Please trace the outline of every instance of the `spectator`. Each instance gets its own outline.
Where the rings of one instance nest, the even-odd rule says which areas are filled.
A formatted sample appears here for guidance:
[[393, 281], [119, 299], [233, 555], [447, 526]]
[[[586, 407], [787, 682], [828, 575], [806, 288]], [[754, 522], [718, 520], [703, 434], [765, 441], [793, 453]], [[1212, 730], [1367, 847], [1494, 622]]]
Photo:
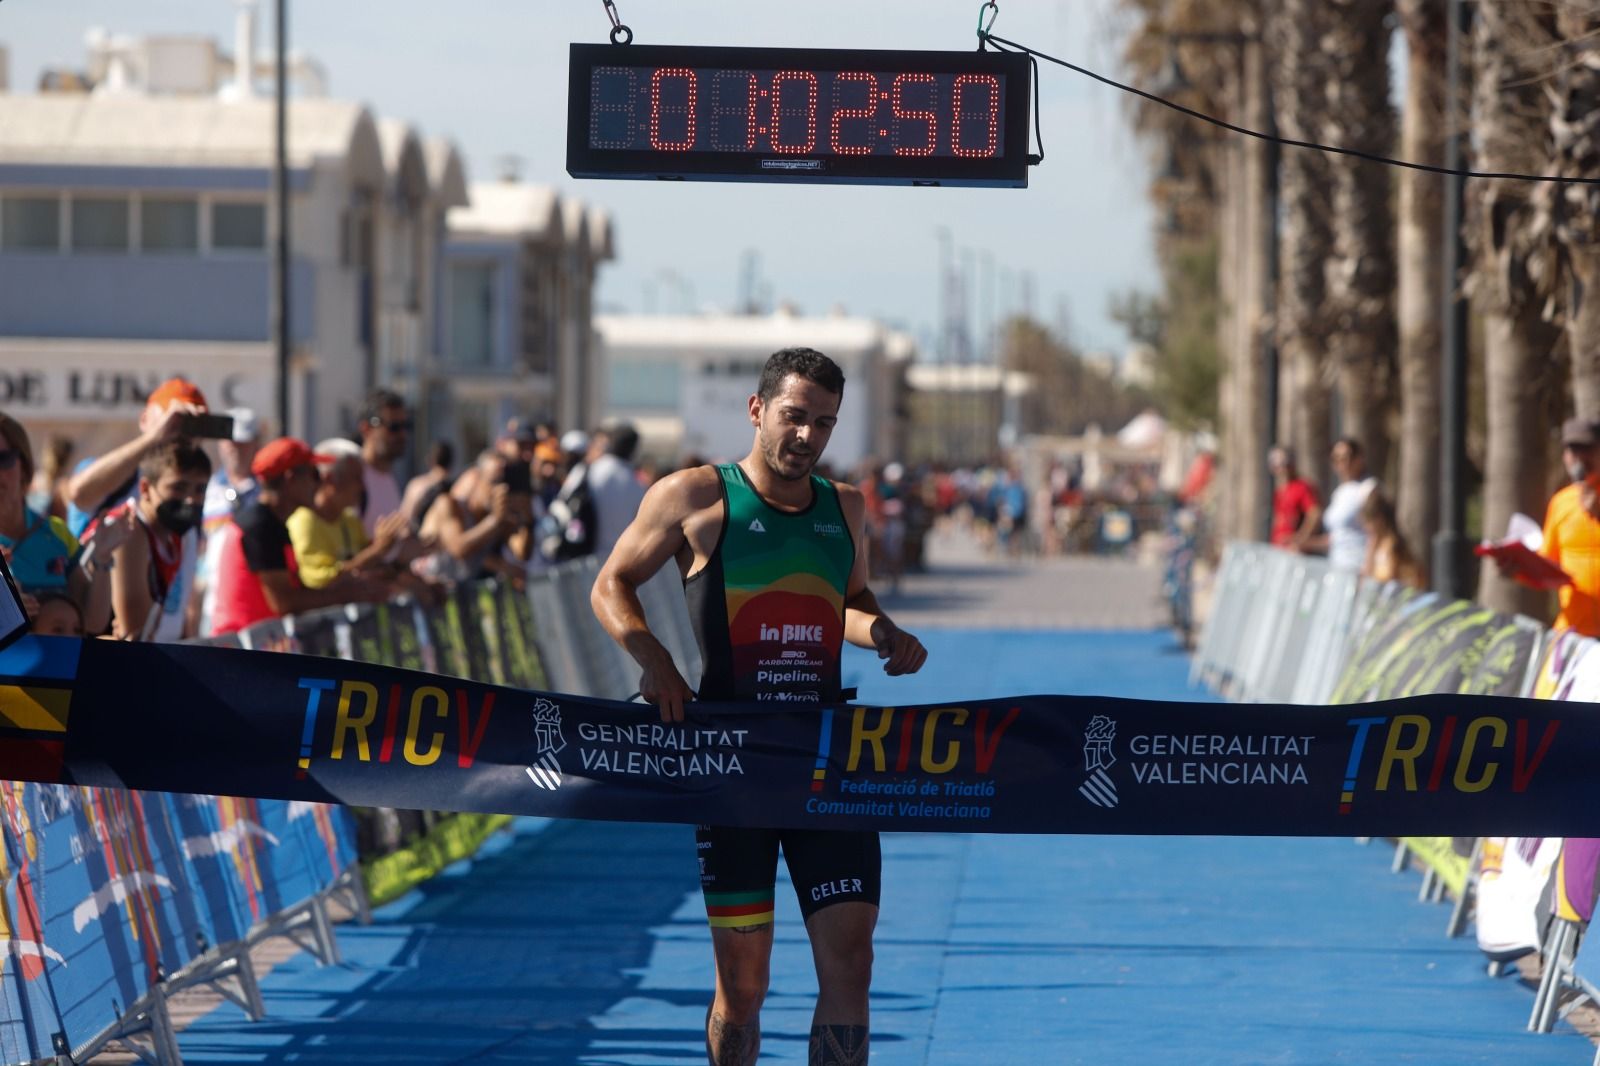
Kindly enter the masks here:
[[439, 492], [425, 514], [421, 528], [421, 538], [436, 545], [435, 551], [419, 560], [415, 568], [423, 577], [451, 582], [469, 580], [499, 568], [499, 549], [510, 546], [513, 555], [525, 563], [531, 552], [532, 492], [516, 491], [505, 480], [506, 459], [490, 452], [477, 490], [471, 499], [463, 501], [453, 492]]
[[321, 589], [306, 588], [298, 578], [298, 564], [286, 522], [295, 511], [314, 502], [318, 481], [316, 463], [330, 461], [296, 438], [277, 438], [260, 449], [251, 466], [259, 486], [256, 498], [245, 505], [225, 529], [217, 576], [217, 605], [212, 624], [213, 634], [231, 633], [263, 620], [347, 602], [375, 601], [384, 598], [386, 586], [352, 574], [342, 574]]
[[[539, 428], [530, 421], [520, 418], [511, 418], [507, 422], [503, 431], [496, 439], [492, 449], [479, 458], [492, 454], [509, 461], [533, 462], [540, 439], [538, 434]], [[484, 467], [476, 464], [463, 472], [451, 489], [458, 499], [465, 501], [477, 494], [482, 486], [480, 479], [486, 477], [492, 478], [497, 467]]]
[[203, 510], [203, 530], [208, 536], [220, 530], [255, 493], [257, 485], [251, 470], [251, 464], [260, 446], [261, 427], [259, 418], [251, 408], [238, 407], [226, 412], [233, 420], [233, 436], [218, 441], [218, 452], [221, 462], [207, 485]]
[[212, 463], [204, 450], [193, 443], [182, 439], [165, 442], [146, 454], [141, 463], [137, 496], [111, 509], [90, 527], [96, 531], [103, 522], [130, 519], [135, 531], [116, 552], [112, 575], [113, 635], [118, 638], [172, 643], [193, 635], [194, 620], [188, 608], [195, 572], [192, 559], [184, 558], [195, 542], [189, 535], [199, 524]]
[[1562, 429], [1562, 462], [1571, 483], [1557, 491], [1548, 503], [1544, 524], [1542, 553], [1566, 572], [1572, 581], [1559, 590], [1560, 610], [1552, 628], [1560, 630], [1569, 629], [1590, 637], [1600, 637], [1600, 425], [1575, 417], [1566, 421]]
[[139, 475], [139, 466], [144, 456], [155, 446], [183, 436], [184, 416], [207, 412], [206, 401], [198, 386], [178, 376], [165, 381], [152, 392], [140, 417], [138, 436], [103, 456], [85, 458], [79, 464], [67, 486], [68, 526], [75, 536], [81, 535], [92, 519], [136, 494]]
[[407, 452], [412, 422], [405, 401], [399, 394], [387, 389], [377, 389], [369, 396], [361, 411], [359, 430], [364, 468], [364, 495], [360, 510], [363, 525], [369, 536], [374, 535], [379, 518], [402, 511], [400, 487], [393, 467]]
[[621, 534], [636, 516], [644, 491], [632, 462], [639, 443], [639, 434], [629, 422], [618, 422], [606, 428], [604, 435], [604, 452], [587, 465], [588, 491], [593, 503], [595, 527], [593, 552], [602, 563], [607, 559]]
[[38, 514], [62, 518], [66, 518], [67, 508], [65, 493], [71, 456], [75, 446], [71, 439], [57, 435], [49, 438], [37, 470], [30, 483], [27, 498], [28, 506]]
[[401, 511], [409, 518], [412, 531], [418, 530], [436, 491], [449, 491], [453, 482], [454, 446], [446, 441], [437, 441], [431, 445], [428, 455], [428, 470], [410, 479], [403, 493]]
[[363, 461], [360, 447], [343, 438], [324, 441], [317, 445], [316, 452], [330, 461], [319, 460], [320, 479], [311, 505], [298, 508], [286, 522], [298, 566], [299, 580], [308, 589], [321, 589], [332, 583], [342, 572], [364, 572], [380, 564], [409, 529], [405, 512], [396, 512], [379, 520], [375, 537], [369, 539], [357, 511], [363, 487]]
[[1364, 527], [1366, 550], [1361, 570], [1362, 576], [1381, 582], [1397, 581], [1418, 588], [1425, 587], [1423, 570], [1398, 527], [1394, 505], [1382, 491], [1374, 489], [1367, 494], [1361, 506], [1359, 518]]
[[37, 600], [52, 593], [68, 595], [79, 609], [90, 633], [102, 632], [110, 616], [110, 556], [129, 534], [127, 522], [107, 522], [94, 551], [82, 547], [63, 519], [39, 514], [26, 506], [26, 489], [35, 472], [30, 439], [20, 422], [0, 412], [0, 550], [4, 553], [15, 581], [23, 593]]
[[191, 629], [195, 632], [210, 632], [210, 620], [215, 608], [216, 586], [215, 575], [224, 538], [220, 535], [238, 510], [254, 496], [258, 487], [250, 466], [261, 444], [262, 422], [252, 408], [238, 407], [226, 412], [233, 420], [232, 437], [219, 440], [217, 445], [220, 462], [207, 486], [202, 512], [202, 535], [204, 547], [198, 562], [195, 584], [198, 617]]
[[1333, 470], [1339, 481], [1330, 495], [1326, 508], [1313, 507], [1313, 525], [1319, 522], [1323, 531], [1306, 538], [1299, 549], [1309, 553], [1326, 554], [1331, 568], [1358, 572], [1367, 560], [1368, 546], [1362, 512], [1364, 503], [1377, 486], [1377, 478], [1366, 476], [1362, 446], [1355, 439], [1343, 438], [1334, 444], [1331, 454]]
[[566, 472], [564, 454], [555, 438], [546, 438], [536, 446], [534, 456], [534, 482], [537, 499], [542, 509], [546, 509], [560, 491]]
[[68, 595], [61, 592], [48, 592], [37, 597], [36, 606], [31, 618], [31, 630], [35, 635], [48, 636], [84, 637], [85, 633], [82, 612], [77, 603]]
[[1268, 462], [1275, 486], [1273, 498], [1273, 523], [1271, 533], [1271, 545], [1298, 551], [1316, 529], [1316, 511], [1320, 505], [1320, 499], [1314, 486], [1297, 475], [1293, 450], [1283, 445], [1276, 445], [1269, 453]]

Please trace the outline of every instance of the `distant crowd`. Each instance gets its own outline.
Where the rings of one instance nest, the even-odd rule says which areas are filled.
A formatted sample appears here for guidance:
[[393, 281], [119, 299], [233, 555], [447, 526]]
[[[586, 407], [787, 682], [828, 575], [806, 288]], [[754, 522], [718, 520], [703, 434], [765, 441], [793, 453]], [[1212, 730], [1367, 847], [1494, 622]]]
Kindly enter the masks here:
[[460, 470], [448, 442], [432, 443], [423, 471], [402, 484], [397, 474], [411, 450], [412, 414], [402, 395], [382, 388], [366, 398], [351, 435], [316, 443], [266, 434], [262, 417], [245, 407], [214, 413], [197, 385], [175, 377], [150, 394], [134, 437], [102, 455], [75, 458], [73, 441], [53, 436], [37, 448], [23, 423], [0, 411], [0, 545], [37, 633], [165, 642], [232, 633], [262, 621], [328, 606], [388, 600], [402, 593], [433, 601], [453, 582], [497, 575], [520, 586], [530, 572], [587, 554], [606, 555], [636, 511], [647, 480], [632, 464], [640, 440], [633, 426], [617, 421], [587, 431], [516, 418], [505, 424], [492, 446]]

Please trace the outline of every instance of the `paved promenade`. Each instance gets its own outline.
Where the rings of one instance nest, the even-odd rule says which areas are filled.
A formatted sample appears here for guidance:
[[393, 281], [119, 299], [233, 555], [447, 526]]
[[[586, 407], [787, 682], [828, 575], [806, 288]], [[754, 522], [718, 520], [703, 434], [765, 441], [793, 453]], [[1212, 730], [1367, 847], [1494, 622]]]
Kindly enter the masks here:
[[[1472, 1062], [1589, 1063], [1591, 1045], [1565, 1026], [1549, 1037], [1523, 1033], [1532, 994], [1511, 979], [1489, 980], [1471, 940], [1444, 940], [1445, 909], [1416, 903], [1417, 876], [1389, 874], [1387, 849], [1336, 839], [1028, 837], [900, 834], [885, 837], [885, 893], [873, 995], [875, 1064]], [[253, 1025], [229, 1005], [194, 1021], [180, 1038], [187, 1062], [691, 1064], [704, 1061], [701, 1028], [710, 985], [709, 943], [697, 891], [690, 831], [685, 827], [523, 821], [470, 861], [381, 910], [372, 926], [340, 926], [345, 966], [317, 969], [303, 954], [284, 961], [263, 982], [271, 1018]], [[865, 701], [903, 703], [1045, 691], [1205, 700], [1185, 687], [1187, 660], [1158, 628], [1157, 573], [1126, 563], [987, 564], [968, 544], [941, 543], [933, 573], [909, 579], [895, 609], [907, 627], [920, 627], [932, 653], [927, 670], [913, 679], [884, 679], [870, 653], [852, 654], [846, 664]], [[764, 1061], [803, 1063], [814, 981], [796, 904], [781, 884], [772, 990], [764, 1020]]]

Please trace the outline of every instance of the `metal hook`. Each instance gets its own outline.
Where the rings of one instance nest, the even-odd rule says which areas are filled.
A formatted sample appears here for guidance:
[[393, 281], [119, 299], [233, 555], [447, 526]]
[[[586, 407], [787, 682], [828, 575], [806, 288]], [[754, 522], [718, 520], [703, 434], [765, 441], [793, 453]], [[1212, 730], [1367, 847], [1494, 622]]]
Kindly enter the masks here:
[[[998, 15], [998, 0], [987, 0], [979, 8], [976, 34], [979, 40], [979, 50], [986, 50], [987, 40], [990, 31]], [[987, 26], [984, 22], [984, 15], [985, 11], [989, 12]]]
[[630, 28], [621, 22], [614, 0], [602, 0], [608, 17], [612, 25], [609, 37], [612, 44], [632, 44], [633, 34]]

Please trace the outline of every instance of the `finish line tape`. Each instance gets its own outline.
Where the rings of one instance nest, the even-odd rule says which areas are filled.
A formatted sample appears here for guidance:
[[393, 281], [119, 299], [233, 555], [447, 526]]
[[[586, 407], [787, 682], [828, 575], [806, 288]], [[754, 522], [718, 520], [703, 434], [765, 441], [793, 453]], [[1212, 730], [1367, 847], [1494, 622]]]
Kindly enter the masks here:
[[1227, 705], [1066, 696], [1036, 696], [903, 707], [692, 704], [684, 724], [663, 724], [651, 706], [508, 688], [340, 659], [206, 647], [28, 637], [0, 653], [0, 778], [90, 786], [565, 818], [794, 828], [1003, 833], [1358, 836], [1594, 835], [1600, 779], [1600, 720], [1583, 705], [1502, 697], [1442, 695], [1346, 706]]

